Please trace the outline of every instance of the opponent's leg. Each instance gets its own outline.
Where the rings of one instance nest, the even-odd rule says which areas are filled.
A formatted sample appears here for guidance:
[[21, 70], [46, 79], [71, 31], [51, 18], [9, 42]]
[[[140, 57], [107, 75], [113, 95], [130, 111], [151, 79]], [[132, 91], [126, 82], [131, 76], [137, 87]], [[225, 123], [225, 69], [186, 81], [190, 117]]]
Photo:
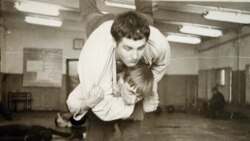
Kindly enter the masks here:
[[142, 16], [144, 18], [148, 21], [150, 25], [153, 25], [153, 12], [152, 1], [150, 0], [135, 0], [136, 11], [140, 13]]

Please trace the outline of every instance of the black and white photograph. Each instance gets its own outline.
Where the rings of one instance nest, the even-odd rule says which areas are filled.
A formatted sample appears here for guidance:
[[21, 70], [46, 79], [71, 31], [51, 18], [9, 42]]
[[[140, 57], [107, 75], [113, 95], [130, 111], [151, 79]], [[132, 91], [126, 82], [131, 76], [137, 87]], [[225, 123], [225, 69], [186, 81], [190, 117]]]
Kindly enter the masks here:
[[250, 0], [0, 0], [0, 141], [250, 141]]

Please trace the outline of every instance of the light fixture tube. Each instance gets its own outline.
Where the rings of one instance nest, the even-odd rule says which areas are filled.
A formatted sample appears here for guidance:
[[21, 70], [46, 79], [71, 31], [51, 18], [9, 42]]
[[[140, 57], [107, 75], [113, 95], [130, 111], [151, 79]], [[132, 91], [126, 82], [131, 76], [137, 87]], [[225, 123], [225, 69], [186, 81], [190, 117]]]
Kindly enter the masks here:
[[42, 18], [36, 17], [26, 16], [25, 19], [26, 22], [28, 23], [40, 25], [51, 26], [56, 27], [60, 27], [62, 25], [62, 21], [53, 19]]
[[214, 37], [218, 37], [222, 36], [222, 31], [217, 29], [208, 28], [195, 26], [193, 26], [185, 25], [181, 27], [180, 30], [181, 32], [186, 33], [198, 35], [205, 36]]
[[219, 11], [209, 11], [207, 12], [203, 15], [205, 19], [215, 20], [229, 22], [237, 23], [246, 24], [250, 24], [250, 14], [246, 14], [237, 12], [233, 12]]
[[121, 3], [111, 2], [106, 0], [104, 1], [105, 5], [109, 6], [118, 7], [131, 9], [135, 10], [136, 9], [134, 5], [127, 4]]
[[166, 39], [171, 42], [188, 43], [186, 44], [199, 44], [201, 41], [201, 39], [197, 37], [188, 36], [180, 35], [170, 34], [172, 35], [167, 35]]
[[58, 16], [60, 12], [59, 11], [59, 7], [55, 5], [48, 4], [37, 2], [15, 2], [15, 8], [20, 11], [34, 13], [41, 14], [45, 15]]
[[103, 14], [109, 14], [109, 12], [103, 11], [99, 11]]

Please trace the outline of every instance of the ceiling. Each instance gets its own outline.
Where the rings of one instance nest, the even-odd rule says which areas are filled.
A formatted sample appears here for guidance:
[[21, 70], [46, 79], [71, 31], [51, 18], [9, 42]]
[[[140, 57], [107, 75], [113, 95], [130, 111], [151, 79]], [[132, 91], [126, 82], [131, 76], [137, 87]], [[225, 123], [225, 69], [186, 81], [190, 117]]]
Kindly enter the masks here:
[[[250, 2], [232, 2], [234, 1], [226, 2], [219, 2], [209, 1], [205, 2], [197, 1], [166, 1], [168, 0], [161, 1], [153, 0], [155, 5], [154, 18], [154, 25], [161, 30], [164, 34], [171, 33], [180, 33], [179, 28], [182, 25], [190, 25], [211, 26], [211, 27], [223, 30], [223, 34], [226, 34], [228, 32], [235, 31], [236, 32], [241, 30], [243, 26], [250, 26], [248, 25], [238, 24], [226, 22], [222, 22], [210, 20], [207, 20], [201, 16], [208, 10], [215, 9], [234, 9], [246, 11], [250, 11]], [[79, 0], [32, 0], [32, 1], [48, 3], [49, 4], [55, 4], [61, 6], [60, 14], [57, 18], [63, 20], [63, 24], [59, 30], [74, 32], [82, 32], [84, 28], [81, 28], [84, 23], [82, 18], [80, 15], [79, 4]], [[18, 11], [13, 7], [16, 0], [1, 0], [2, 4], [2, 10], [3, 16], [5, 20], [5, 26], [7, 29], [18, 28], [22, 28], [26, 24], [23, 20], [25, 15], [35, 15], [30, 13], [26, 13]], [[98, 7], [101, 11], [110, 12], [116, 14], [125, 11], [130, 10], [128, 9], [106, 6], [102, 0], [97, 0]], [[133, 4], [133, 0], [108, 0], [111, 1], [123, 3]], [[202, 42], [213, 38], [210, 37], [206, 37], [202, 36]]]

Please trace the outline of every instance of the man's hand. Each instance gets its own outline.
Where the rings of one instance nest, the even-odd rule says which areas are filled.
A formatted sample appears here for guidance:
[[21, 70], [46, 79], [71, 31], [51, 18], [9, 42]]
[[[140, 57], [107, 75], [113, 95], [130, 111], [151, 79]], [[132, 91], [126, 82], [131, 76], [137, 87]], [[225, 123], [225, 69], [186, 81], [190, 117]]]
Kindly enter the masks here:
[[91, 89], [89, 93], [89, 95], [87, 99], [86, 98], [86, 103], [88, 107], [92, 108], [93, 107], [97, 104], [102, 100], [103, 100], [104, 96], [104, 90], [100, 87], [96, 85], [94, 85]]
[[152, 112], [156, 110], [158, 106], [159, 102], [159, 98], [157, 93], [155, 92], [154, 91], [153, 95], [148, 96], [144, 98], [143, 103], [143, 108], [145, 112]]
[[72, 125], [69, 121], [64, 119], [59, 112], [58, 114], [57, 112], [57, 116], [55, 120], [57, 128], [58, 127], [72, 127]]
[[123, 100], [125, 104], [130, 105], [135, 104], [136, 102], [136, 95], [134, 94], [134, 90], [127, 82], [123, 82], [123, 80], [121, 80], [122, 82], [120, 84], [120, 89], [121, 93], [120, 91]]
[[114, 86], [113, 84], [113, 95], [116, 97], [120, 97], [121, 96], [120, 89], [119, 85], [115, 84]]

